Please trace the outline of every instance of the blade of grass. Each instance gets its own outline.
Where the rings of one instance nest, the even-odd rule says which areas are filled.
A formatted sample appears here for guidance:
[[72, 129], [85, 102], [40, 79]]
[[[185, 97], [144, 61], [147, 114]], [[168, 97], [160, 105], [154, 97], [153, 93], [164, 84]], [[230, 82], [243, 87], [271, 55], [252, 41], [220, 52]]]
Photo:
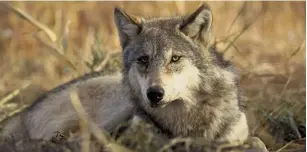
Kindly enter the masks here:
[[11, 4], [4, 2], [2, 2], [4, 5], [16, 14], [22, 18], [26, 20], [33, 25], [42, 30], [46, 33], [52, 42], [56, 42], [57, 41], [57, 37], [54, 33], [54, 32], [49, 29], [49, 28], [38, 21], [31, 16], [29, 14], [22, 10], [11, 5]]
[[131, 152], [130, 150], [125, 147], [109, 141], [103, 132], [88, 116], [86, 112], [81, 103], [76, 90], [74, 90], [70, 92], [70, 94], [71, 102], [81, 120], [80, 121], [80, 126], [82, 135], [84, 138], [83, 137], [82, 148], [82, 152], [88, 152], [89, 150], [90, 137], [90, 133], [91, 131], [96, 138], [97, 138], [99, 143], [106, 146], [106, 148], [112, 150], [110, 151], [123, 152]]
[[89, 152], [90, 150], [90, 137], [88, 125], [88, 121], [85, 110], [83, 108], [80, 102], [80, 100], [76, 91], [76, 90], [70, 92], [70, 96], [71, 100], [70, 100], [80, 119], [80, 125], [82, 141], [81, 146], [81, 151], [84, 152]]
[[7, 103], [7, 102], [11, 100], [15, 97], [20, 94], [20, 91], [27, 88], [30, 84], [27, 84], [25, 85], [21, 88], [15, 90], [10, 93], [6, 96], [0, 100], [0, 107]]
[[94, 72], [95, 70], [97, 72], [102, 70], [107, 64], [111, 57], [111, 53], [107, 53], [105, 58], [104, 59], [100, 64], [99, 66], [98, 64], [98, 66], [94, 68]]
[[51, 53], [52, 53], [56, 56], [60, 58], [61, 61], [65, 62], [65, 64], [69, 66], [73, 71], [77, 72], [77, 67], [62, 54], [59, 52], [61, 52], [60, 49], [49, 43], [45, 41], [36, 35], [33, 36], [37, 39], [52, 50]]
[[[251, 27], [260, 17], [263, 13], [259, 13], [252, 22], [251, 22], [243, 27], [243, 28], [235, 37], [224, 50], [223, 53], [224, 55], [234, 43], [237, 39]], [[244, 4], [243, 6], [245, 6]]]
[[14, 110], [15, 111], [10, 112], [7, 114], [5, 114], [5, 115], [1, 117], [0, 122], [0, 123], [9, 118], [15, 115], [16, 114], [20, 113], [21, 112], [25, 109], [29, 107], [31, 105], [29, 104], [25, 105], [18, 106], [20, 107]]
[[282, 147], [275, 152], [280, 152], [288, 147], [288, 146], [297, 141], [305, 140], [307, 138], [303, 138], [298, 140], [293, 140], [289, 142]]
[[229, 33], [234, 25], [235, 23], [239, 18], [243, 12], [245, 7], [246, 7], [246, 2], [243, 2], [243, 3], [237, 14], [235, 18], [230, 25], [227, 31], [227, 33]]
[[190, 144], [192, 142], [190, 138], [175, 138], [171, 140], [169, 144], [165, 144], [161, 149], [160, 148], [158, 152], [163, 152], [167, 150], [171, 149], [171, 147], [179, 143], [186, 143]]

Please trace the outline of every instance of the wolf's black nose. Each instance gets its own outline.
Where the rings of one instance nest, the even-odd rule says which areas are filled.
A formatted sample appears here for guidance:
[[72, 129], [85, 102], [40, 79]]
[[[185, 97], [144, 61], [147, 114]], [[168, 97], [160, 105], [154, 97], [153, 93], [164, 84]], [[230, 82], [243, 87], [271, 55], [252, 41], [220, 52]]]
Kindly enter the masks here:
[[152, 86], [154, 87], [150, 87], [147, 91], [147, 96], [151, 103], [154, 104], [155, 104], [162, 100], [164, 95], [164, 89], [162, 87], [158, 86]]

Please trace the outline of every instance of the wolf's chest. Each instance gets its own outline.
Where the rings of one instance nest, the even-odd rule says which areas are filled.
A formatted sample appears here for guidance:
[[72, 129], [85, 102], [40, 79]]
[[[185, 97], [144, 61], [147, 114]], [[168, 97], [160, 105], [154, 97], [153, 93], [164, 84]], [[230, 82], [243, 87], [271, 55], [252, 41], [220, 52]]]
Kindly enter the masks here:
[[210, 113], [203, 112], [198, 110], [199, 109], [192, 110], [186, 111], [188, 110], [169, 110], [163, 109], [165, 110], [159, 112], [149, 113], [150, 116], [153, 120], [159, 126], [164, 130], [170, 131], [169, 132], [173, 135], [171, 136], [179, 136], [200, 137], [204, 137], [210, 140], [214, 138], [215, 134], [215, 129], [217, 128], [213, 120], [215, 119], [210, 118]]

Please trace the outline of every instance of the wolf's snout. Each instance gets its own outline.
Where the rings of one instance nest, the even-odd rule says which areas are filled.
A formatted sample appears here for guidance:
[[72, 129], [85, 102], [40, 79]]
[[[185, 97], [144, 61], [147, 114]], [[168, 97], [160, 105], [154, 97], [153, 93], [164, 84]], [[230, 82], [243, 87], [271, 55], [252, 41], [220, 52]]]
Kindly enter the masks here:
[[151, 104], [156, 104], [163, 99], [164, 93], [165, 92], [163, 88], [159, 86], [152, 86], [154, 87], [150, 87], [147, 91], [147, 98], [150, 100]]

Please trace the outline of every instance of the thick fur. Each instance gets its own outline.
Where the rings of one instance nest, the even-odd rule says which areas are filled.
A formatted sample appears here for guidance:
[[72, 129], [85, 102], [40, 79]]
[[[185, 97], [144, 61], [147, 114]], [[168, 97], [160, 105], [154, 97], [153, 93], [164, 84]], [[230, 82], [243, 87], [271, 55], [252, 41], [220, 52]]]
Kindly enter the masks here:
[[[210, 40], [212, 19], [212, 14], [210, 9], [207, 5], [203, 5], [188, 17], [175, 17], [146, 19], [133, 16], [133, 18], [119, 9], [115, 9], [115, 20], [117, 27], [123, 50], [124, 67], [123, 72], [123, 85], [129, 93], [131, 99], [144, 114], [148, 117], [163, 130], [169, 132], [174, 136], [182, 136], [203, 137], [210, 141], [216, 140], [221, 141], [243, 141], [247, 139], [249, 133], [245, 114], [240, 106], [239, 94], [238, 77], [235, 70], [227, 60], [226, 62], [217, 51], [207, 45]], [[165, 91], [164, 96], [158, 107], [153, 108], [146, 94], [147, 89], [157, 85], [162, 87]], [[145, 63], [139, 63], [144, 56], [149, 60]], [[182, 57], [176, 62], [172, 62], [174, 56]]]
[[125, 93], [123, 93], [121, 83], [121, 74], [117, 73], [117, 74], [105, 76], [94, 76], [91, 74], [73, 81], [67, 84], [62, 85], [49, 92], [37, 100], [35, 104], [25, 111], [19, 114], [12, 119], [7, 121], [4, 128], [4, 136], [14, 136], [15, 139], [29, 137], [33, 139], [50, 139], [55, 136], [55, 132], [62, 130], [65, 131], [75, 129], [79, 126], [79, 119], [77, 114], [71, 104], [69, 94], [71, 89], [77, 89], [80, 100], [85, 109], [93, 121], [97, 123], [100, 127], [105, 129], [108, 131], [113, 131], [118, 124], [130, 118], [133, 113], [134, 109], [133, 105], [128, 101]]

